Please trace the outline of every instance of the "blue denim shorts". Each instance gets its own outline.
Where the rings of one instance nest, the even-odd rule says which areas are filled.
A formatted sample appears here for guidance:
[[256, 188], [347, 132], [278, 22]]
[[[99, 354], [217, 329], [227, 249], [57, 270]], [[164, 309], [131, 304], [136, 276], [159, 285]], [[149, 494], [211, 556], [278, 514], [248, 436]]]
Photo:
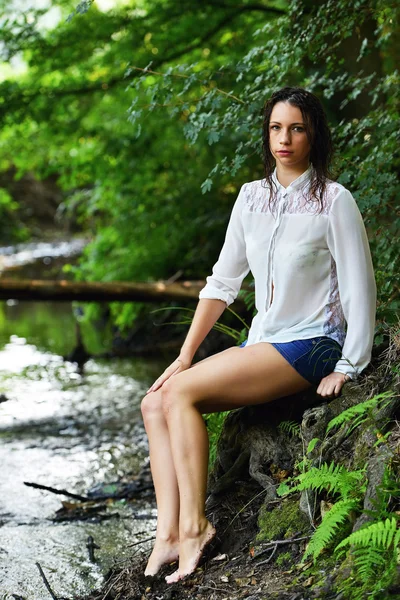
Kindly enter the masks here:
[[[300, 375], [313, 384], [319, 383], [321, 379], [331, 373], [334, 369], [337, 362], [342, 357], [342, 348], [338, 342], [326, 336], [322, 336], [303, 340], [296, 340], [284, 343], [271, 343], [280, 353], [295, 369]], [[243, 347], [247, 344], [247, 340], [239, 346]]]

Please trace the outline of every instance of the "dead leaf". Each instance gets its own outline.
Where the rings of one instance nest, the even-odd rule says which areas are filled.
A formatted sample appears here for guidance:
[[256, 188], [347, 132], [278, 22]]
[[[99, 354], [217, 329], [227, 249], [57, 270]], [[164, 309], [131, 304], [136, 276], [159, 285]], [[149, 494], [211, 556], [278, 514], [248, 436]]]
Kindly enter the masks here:
[[222, 575], [220, 578], [220, 580], [224, 583], [228, 583], [229, 581], [229, 577], [225, 575]]
[[303, 584], [304, 587], [308, 587], [312, 585], [314, 581], [315, 577], [314, 576], [310, 576]]
[[243, 587], [249, 585], [249, 578], [236, 578], [235, 581], [235, 583], [241, 587]]
[[302, 571], [306, 569], [312, 565], [312, 561], [304, 563], [300, 563], [296, 565], [295, 566], [296, 570], [298, 570]]
[[211, 561], [222, 561], [228, 559], [228, 555], [226, 554], [220, 554], [211, 559], [213, 560]]
[[327, 501], [321, 500], [320, 505], [320, 507], [321, 517], [324, 518], [324, 516], [332, 507], [333, 505], [334, 504]]

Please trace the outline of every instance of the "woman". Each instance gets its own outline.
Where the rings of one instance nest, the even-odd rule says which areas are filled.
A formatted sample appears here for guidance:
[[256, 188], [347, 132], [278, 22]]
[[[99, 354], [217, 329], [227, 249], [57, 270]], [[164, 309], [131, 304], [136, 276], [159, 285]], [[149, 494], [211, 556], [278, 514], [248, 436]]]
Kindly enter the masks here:
[[[376, 288], [367, 237], [360, 213], [350, 191], [327, 177], [331, 155], [331, 137], [322, 106], [314, 95], [301, 88], [283, 88], [272, 95], [264, 107], [263, 143], [265, 178], [242, 186], [233, 208], [220, 256], [200, 293], [195, 315], [179, 356], [151, 386], [142, 402], [142, 412], [150, 446], [150, 459], [158, 510], [156, 541], [144, 575], [155, 575], [163, 564], [179, 559], [179, 569], [165, 579], [173, 583], [192, 573], [196, 568], [206, 547], [215, 535], [215, 529], [205, 516], [208, 451], [208, 437], [202, 414], [268, 402], [306, 389], [314, 384], [322, 398], [336, 397], [347, 380], [356, 378], [370, 361], [375, 322]], [[250, 269], [254, 275], [257, 313], [252, 322], [247, 341], [240, 347], [233, 347], [191, 365], [195, 352], [224, 310], [236, 298], [242, 282]]]

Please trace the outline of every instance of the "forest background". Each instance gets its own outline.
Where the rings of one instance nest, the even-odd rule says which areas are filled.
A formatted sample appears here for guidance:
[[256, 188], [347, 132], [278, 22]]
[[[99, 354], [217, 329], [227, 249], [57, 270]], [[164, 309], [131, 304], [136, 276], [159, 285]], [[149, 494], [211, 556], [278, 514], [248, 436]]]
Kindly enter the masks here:
[[[54, 182], [62, 192], [57, 211], [58, 220], [71, 220], [91, 238], [78, 264], [65, 267], [71, 277], [81, 281], [152, 281], [162, 279], [204, 279], [219, 254], [233, 203], [243, 182], [262, 178], [261, 145], [262, 105], [274, 90], [285, 85], [300, 85], [320, 96], [326, 109], [336, 145], [334, 177], [352, 191], [364, 218], [372, 250], [379, 295], [377, 342], [396, 318], [400, 303], [398, 245], [400, 224], [398, 176], [398, 114], [399, 74], [396, 68], [399, 46], [399, 6], [387, 0], [277, 1], [219, 0], [215, 1], [127, 0], [8, 2], [1, 0], [0, 163], [0, 235], [3, 242], [29, 240], [34, 233], [22, 218], [20, 207], [12, 193], [12, 182], [31, 172], [36, 179]], [[110, 303], [110, 320], [122, 331], [128, 331], [137, 319], [149, 312], [148, 304]], [[85, 318], [92, 319], [101, 314], [100, 304], [85, 304]]]

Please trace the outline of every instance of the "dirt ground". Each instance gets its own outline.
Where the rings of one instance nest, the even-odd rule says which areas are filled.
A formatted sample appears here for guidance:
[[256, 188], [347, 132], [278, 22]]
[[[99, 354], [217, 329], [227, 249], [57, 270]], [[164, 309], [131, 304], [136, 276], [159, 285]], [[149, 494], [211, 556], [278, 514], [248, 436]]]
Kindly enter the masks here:
[[293, 587], [293, 571], [280, 568], [273, 564], [265, 564], [264, 560], [271, 554], [271, 550], [259, 560], [252, 559], [248, 551], [243, 551], [232, 556], [216, 553], [188, 579], [168, 586], [163, 578], [178, 568], [176, 563], [163, 568], [158, 577], [150, 578], [143, 575], [146, 563], [146, 557], [133, 559], [132, 564], [121, 571], [111, 573], [101, 591], [88, 596], [85, 600], [229, 600], [243, 599], [250, 600], [279, 600], [308, 600], [312, 598], [304, 585], [298, 584]]
[[[221, 499], [208, 509], [207, 516], [217, 528], [217, 539], [201, 564], [194, 574], [186, 579], [175, 584], [166, 584], [164, 577], [177, 569], [177, 562], [164, 567], [155, 578], [144, 577], [144, 572], [150, 548], [149, 544], [136, 546], [129, 564], [121, 569], [116, 569], [109, 573], [101, 589], [79, 600], [234, 600], [238, 599], [255, 600], [311, 600], [316, 598], [309, 588], [314, 582], [304, 566], [303, 571], [296, 565], [303, 554], [308, 538], [302, 539], [306, 532], [299, 531], [288, 540], [254, 543], [258, 529], [258, 514], [264, 495], [257, 484], [248, 481], [244, 487], [238, 486], [235, 491]], [[249, 498], [254, 498], [244, 510]]]

